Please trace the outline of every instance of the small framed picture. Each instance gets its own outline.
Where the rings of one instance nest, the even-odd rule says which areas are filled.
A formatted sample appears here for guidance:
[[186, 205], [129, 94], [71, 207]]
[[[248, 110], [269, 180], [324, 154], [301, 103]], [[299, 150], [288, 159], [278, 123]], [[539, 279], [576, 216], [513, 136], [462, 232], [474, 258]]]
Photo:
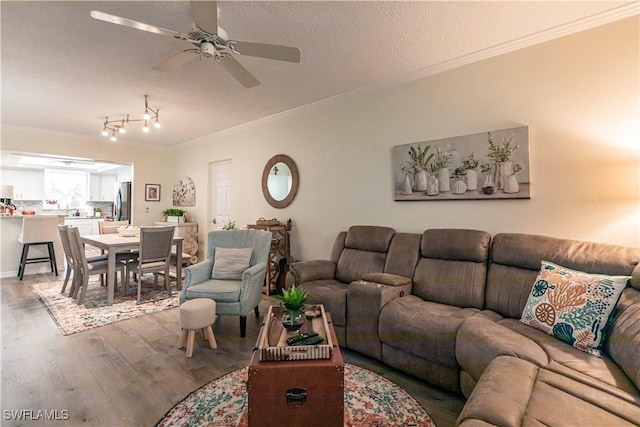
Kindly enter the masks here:
[[145, 201], [160, 201], [160, 185], [156, 184], [146, 184], [145, 187]]

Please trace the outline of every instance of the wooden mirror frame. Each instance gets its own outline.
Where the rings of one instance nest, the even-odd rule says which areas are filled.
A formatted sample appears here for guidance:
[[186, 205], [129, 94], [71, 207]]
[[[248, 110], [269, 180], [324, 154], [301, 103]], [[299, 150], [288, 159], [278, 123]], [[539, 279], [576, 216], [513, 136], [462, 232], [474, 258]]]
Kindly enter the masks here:
[[[289, 205], [295, 199], [299, 185], [299, 173], [296, 165], [292, 158], [286, 155], [279, 154], [272, 157], [265, 166], [262, 176], [262, 188], [263, 194], [266, 200], [272, 207], [280, 209]], [[268, 189], [268, 177], [271, 170], [276, 164], [281, 162], [287, 165], [291, 172], [292, 180], [291, 188], [286, 198], [282, 200], [277, 200], [273, 198]]]

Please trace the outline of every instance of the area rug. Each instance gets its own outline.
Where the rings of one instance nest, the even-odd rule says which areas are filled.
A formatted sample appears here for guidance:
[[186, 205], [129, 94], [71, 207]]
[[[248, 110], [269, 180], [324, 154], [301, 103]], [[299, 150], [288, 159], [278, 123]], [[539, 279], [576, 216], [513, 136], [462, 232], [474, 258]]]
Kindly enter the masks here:
[[[345, 364], [344, 379], [345, 410], [344, 419], [344, 426], [362, 427], [407, 426], [435, 427], [435, 425], [430, 417], [420, 405], [404, 390], [390, 381], [370, 371], [353, 365]], [[248, 397], [246, 387], [248, 367], [235, 371], [209, 383], [192, 393], [174, 407], [157, 423], [156, 427], [178, 426], [183, 427], [205, 426], [210, 427], [248, 427], [247, 401]]]
[[153, 280], [151, 276], [143, 280], [141, 299], [141, 304], [137, 305], [137, 285], [132, 280], [127, 297], [116, 292], [113, 305], [107, 306], [106, 287], [100, 285], [98, 275], [90, 278], [83, 306], [79, 306], [76, 301], [67, 295], [70, 283], [67, 287], [65, 294], [60, 293], [64, 281], [41, 283], [31, 285], [31, 289], [48, 311], [63, 335], [69, 335], [123, 320], [161, 311], [179, 306], [178, 293], [174, 292], [170, 298], [166, 290], [161, 289], [162, 278], [157, 289], [153, 288]]

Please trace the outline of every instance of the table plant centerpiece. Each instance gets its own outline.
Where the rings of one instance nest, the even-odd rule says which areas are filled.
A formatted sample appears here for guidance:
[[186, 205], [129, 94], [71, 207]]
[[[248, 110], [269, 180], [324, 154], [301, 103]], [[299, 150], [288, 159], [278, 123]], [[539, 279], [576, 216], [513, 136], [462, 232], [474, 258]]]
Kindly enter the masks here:
[[305, 320], [304, 312], [306, 302], [311, 299], [311, 295], [306, 290], [297, 288], [294, 284], [289, 288], [284, 288], [281, 295], [275, 295], [274, 298], [282, 303], [284, 307], [281, 320], [283, 325], [288, 332], [291, 333], [297, 332], [302, 326]]

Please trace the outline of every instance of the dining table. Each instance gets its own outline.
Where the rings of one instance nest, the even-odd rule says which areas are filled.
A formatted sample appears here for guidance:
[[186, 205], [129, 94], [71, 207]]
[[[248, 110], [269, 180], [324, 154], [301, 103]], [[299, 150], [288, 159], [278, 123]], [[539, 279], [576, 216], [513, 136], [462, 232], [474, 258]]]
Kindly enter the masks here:
[[[113, 305], [116, 273], [116, 253], [139, 249], [140, 245], [140, 235], [130, 236], [123, 236], [119, 234], [113, 233], [111, 234], [94, 234], [81, 236], [82, 243], [96, 247], [107, 253], [107, 260], [108, 264], [107, 269], [107, 305]], [[180, 262], [176, 262], [176, 285], [178, 290], [181, 290], [182, 266]], [[181, 255], [184, 237], [178, 237], [174, 236], [173, 243], [176, 247], [176, 253]]]

